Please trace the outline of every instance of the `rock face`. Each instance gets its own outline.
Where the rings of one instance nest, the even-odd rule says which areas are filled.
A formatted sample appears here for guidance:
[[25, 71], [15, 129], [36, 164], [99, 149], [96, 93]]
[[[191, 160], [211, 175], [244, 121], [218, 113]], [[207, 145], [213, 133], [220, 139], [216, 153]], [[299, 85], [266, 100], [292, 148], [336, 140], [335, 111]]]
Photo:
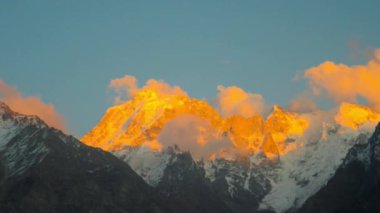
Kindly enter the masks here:
[[231, 210], [218, 195], [210, 183], [204, 177], [204, 171], [193, 159], [189, 152], [183, 152], [178, 149], [178, 147], [170, 147], [162, 152], [158, 153], [152, 152], [148, 149], [136, 149], [134, 148], [115, 154], [121, 159], [130, 165], [138, 174], [142, 176], [147, 183], [154, 187], [160, 192], [161, 196], [168, 200], [168, 205], [172, 206], [175, 209], [181, 209], [181, 212], [231, 212]]
[[171, 210], [160, 197], [156, 191], [147, 185], [129, 166], [112, 155], [101, 150], [85, 146], [76, 139], [48, 126], [36, 117], [21, 115], [11, 111], [5, 104], [0, 105], [0, 140], [1, 144], [0, 157], [0, 212], [170, 212]]
[[231, 210], [217, 195], [214, 190], [204, 177], [202, 171], [193, 160], [189, 152], [179, 153], [175, 153], [173, 149], [168, 150], [173, 154], [173, 158], [166, 168], [162, 177], [156, 187], [164, 196], [174, 204], [177, 209], [182, 209], [182, 212], [231, 212]]
[[205, 174], [205, 178], [211, 183], [212, 187], [216, 192], [218, 196], [222, 198], [225, 203], [235, 212], [256, 212], [260, 201], [266, 193], [270, 190], [270, 186], [265, 178], [261, 179], [251, 176], [252, 173], [249, 166], [249, 161], [246, 159], [239, 159], [236, 161], [229, 161], [222, 159], [216, 159], [214, 160], [200, 163], [200, 166], [209, 174]]
[[317, 193], [308, 199], [306, 203], [302, 207], [298, 212], [380, 212], [380, 156], [378, 150], [380, 150], [380, 123], [367, 144], [359, 144], [353, 147], [342, 165], [336, 172], [333, 178]]

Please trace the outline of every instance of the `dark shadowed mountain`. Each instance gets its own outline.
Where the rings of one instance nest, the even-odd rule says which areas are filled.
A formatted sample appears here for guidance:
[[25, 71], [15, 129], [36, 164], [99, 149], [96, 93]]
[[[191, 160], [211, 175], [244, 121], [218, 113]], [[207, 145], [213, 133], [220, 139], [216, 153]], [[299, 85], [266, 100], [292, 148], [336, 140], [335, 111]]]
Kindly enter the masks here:
[[5, 105], [1, 103], [0, 108], [1, 142], [0, 161], [1, 165], [0, 176], [0, 212], [169, 212], [170, 208], [166, 207], [163, 200], [159, 197], [155, 190], [150, 187], [127, 165], [112, 155], [99, 149], [92, 148], [84, 145], [76, 139], [48, 126], [35, 116], [26, 116], [13, 112]]

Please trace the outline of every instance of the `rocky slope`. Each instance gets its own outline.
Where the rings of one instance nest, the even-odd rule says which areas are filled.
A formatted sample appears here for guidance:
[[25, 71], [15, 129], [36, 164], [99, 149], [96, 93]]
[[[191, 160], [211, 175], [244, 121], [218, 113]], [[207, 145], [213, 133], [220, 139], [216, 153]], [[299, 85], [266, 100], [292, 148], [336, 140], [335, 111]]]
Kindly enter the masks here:
[[300, 212], [380, 212], [380, 153], [380, 123], [367, 143], [356, 144], [350, 151], [344, 162], [338, 169], [334, 175], [324, 187], [308, 199], [299, 211]]
[[[245, 156], [235, 150], [224, 150], [208, 159], [194, 162], [189, 153], [180, 151], [179, 148], [169, 148], [161, 152], [156, 152], [142, 148], [134, 148], [132, 153], [120, 152], [114, 154], [126, 162], [151, 185], [170, 196], [180, 193], [182, 198], [199, 198], [203, 201], [202, 190], [206, 191], [224, 202], [230, 212], [339, 212], [371, 212], [379, 207], [376, 202], [380, 196], [379, 183], [379, 165], [375, 150], [379, 150], [380, 127], [372, 134], [370, 127], [364, 127], [358, 131], [354, 131], [341, 127], [326, 127], [326, 138], [321, 141], [316, 141], [301, 148], [293, 155], [280, 157], [276, 159], [268, 159], [265, 155]], [[143, 158], [145, 165], [141, 164]], [[159, 162], [156, 166], [153, 162]], [[204, 181], [204, 185], [198, 184]]]
[[74, 138], [48, 126], [35, 116], [26, 116], [13, 112], [4, 104], [0, 102], [0, 212], [168, 212], [172, 211], [154, 190], [150, 187], [126, 164], [107, 152], [84, 145]]

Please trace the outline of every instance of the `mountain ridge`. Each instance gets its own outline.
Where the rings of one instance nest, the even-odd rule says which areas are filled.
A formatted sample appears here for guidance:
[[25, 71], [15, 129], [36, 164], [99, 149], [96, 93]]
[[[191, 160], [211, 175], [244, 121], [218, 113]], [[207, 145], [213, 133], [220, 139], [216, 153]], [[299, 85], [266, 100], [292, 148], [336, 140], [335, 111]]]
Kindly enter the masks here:
[[[41, 121], [35, 116], [24, 116], [13, 111], [1, 103], [2, 112], [0, 123], [1, 130], [13, 130], [13, 135], [5, 134], [1, 135], [2, 148], [0, 152], [0, 162], [2, 166], [0, 192], [0, 210], [6, 212], [24, 212], [28, 211], [41, 212], [103, 212], [107, 210], [111, 212], [123, 212], [127, 211], [140, 212], [171, 212], [170, 207], [165, 206], [156, 192], [145, 184], [143, 180], [130, 169], [128, 165], [120, 161], [112, 155], [101, 150], [86, 146], [73, 137], [67, 136], [60, 131], [50, 127], [43, 123], [37, 123], [33, 121]], [[10, 126], [11, 122], [16, 126]], [[20, 121], [31, 121], [29, 123]], [[131, 197], [132, 193], [136, 198]]]
[[[372, 133], [372, 125], [358, 125], [356, 129], [335, 125], [324, 125], [319, 141], [312, 141], [287, 154], [273, 158], [261, 152], [254, 154], [240, 151], [234, 148], [222, 149], [211, 157], [195, 160], [190, 153], [175, 145], [158, 150], [153, 150], [146, 146], [130, 147], [111, 153], [87, 146], [75, 138], [48, 126], [36, 116], [25, 116], [14, 112], [0, 101], [0, 210], [8, 212], [22, 212], [26, 210], [40, 212], [105, 212], [176, 212], [180, 210], [184, 212], [297, 212], [371, 211], [380, 209], [376, 203], [380, 200], [380, 123]], [[299, 138], [295, 138], [290, 143], [298, 142]], [[346, 205], [347, 199], [352, 204]]]
[[[334, 112], [318, 112], [307, 114], [298, 114], [284, 110], [278, 106], [274, 106], [271, 114], [264, 120], [260, 117], [245, 118], [237, 115], [222, 119], [213, 112], [210, 117], [220, 121], [225, 128], [217, 132], [217, 136], [231, 140], [231, 147], [220, 148], [209, 157], [192, 160], [203, 174], [203, 178], [217, 194], [230, 208], [240, 212], [249, 212], [263, 210], [282, 212], [292, 209], [301, 208], [304, 202], [311, 196], [316, 193], [332, 178], [355, 144], [360, 140], [364, 143], [368, 140], [380, 115], [363, 106], [344, 103]], [[156, 100], [145, 99], [137, 94], [134, 98], [107, 111], [97, 126], [87, 135], [82, 138], [82, 142], [102, 148], [110, 151], [130, 165], [148, 184], [163, 191], [173, 187], [168, 183], [164, 184], [167, 188], [158, 187], [161, 181], [167, 179], [165, 172], [172, 163], [173, 156], [167, 154], [167, 147], [184, 145], [181, 140], [186, 141], [186, 134], [177, 138], [174, 144], [165, 144], [165, 138], [160, 138], [159, 133], [170, 119], [175, 119], [175, 116], [165, 117], [164, 110], [169, 110], [173, 115], [182, 116], [180, 109], [186, 101], [191, 100], [187, 96], [165, 95]], [[112, 118], [123, 117], [123, 109], [135, 114], [122, 118], [128, 120], [108, 133], [106, 126], [113, 126]], [[102, 136], [104, 131], [107, 135], [115, 131], [119, 139], [106, 141], [102, 140], [98, 143], [97, 138]], [[200, 144], [207, 143], [202, 132], [195, 132], [198, 136], [194, 142]], [[145, 139], [135, 144], [127, 142], [143, 134]], [[320, 122], [320, 130], [311, 124], [315, 121]], [[190, 125], [200, 125], [199, 129], [210, 130], [198, 123], [190, 123]], [[197, 116], [195, 112], [185, 110], [185, 114]], [[154, 95], [154, 91], [147, 90], [143, 94]], [[109, 149], [113, 143], [117, 144], [117, 149]], [[123, 138], [127, 141], [124, 145], [119, 146]], [[328, 117], [330, 118], [321, 122], [321, 118]], [[239, 159], [246, 158], [245, 163]], [[116, 113], [114, 109], [122, 110]], [[149, 108], [152, 104], [156, 108]], [[108, 144], [105, 148], [102, 144]], [[202, 140], [198, 141], [199, 136]]]

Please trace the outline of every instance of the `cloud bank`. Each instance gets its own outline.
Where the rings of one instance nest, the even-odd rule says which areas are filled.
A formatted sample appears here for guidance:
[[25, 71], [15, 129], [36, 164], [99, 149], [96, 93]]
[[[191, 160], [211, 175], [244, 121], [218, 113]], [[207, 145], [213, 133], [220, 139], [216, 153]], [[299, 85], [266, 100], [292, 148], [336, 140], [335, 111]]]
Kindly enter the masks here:
[[231, 141], [222, 137], [216, 129], [211, 126], [209, 122], [197, 117], [188, 115], [189, 116], [182, 116], [178, 117], [167, 123], [161, 132], [158, 139], [160, 143], [164, 146], [169, 146], [180, 145], [181, 150], [190, 151], [195, 159], [199, 159], [214, 153], [222, 148], [231, 146]]
[[65, 125], [64, 117], [56, 111], [55, 107], [51, 104], [47, 104], [42, 101], [40, 97], [36, 96], [24, 96], [13, 86], [6, 84], [4, 81], [0, 80], [0, 100], [6, 103], [13, 110], [20, 113], [28, 115], [36, 115], [46, 122], [48, 125], [64, 131], [66, 130]]
[[380, 113], [380, 94], [379, 96], [380, 88], [380, 48], [373, 52], [373, 58], [365, 65], [350, 66], [343, 64], [337, 64], [331, 61], [327, 61], [315, 67], [313, 67], [305, 71], [304, 76], [307, 79], [313, 95], [331, 98], [333, 100], [337, 103], [346, 102], [357, 103], [359, 98], [360, 97], [366, 100], [371, 108], [372, 108]]
[[243, 116], [247, 118], [256, 115], [263, 114], [266, 108], [264, 98], [259, 94], [255, 94], [247, 92], [240, 88], [235, 86], [226, 87], [222, 86], [217, 87], [218, 92], [217, 99], [217, 106], [222, 116], [226, 117], [238, 114]]
[[172, 86], [161, 80], [149, 79], [143, 87], [139, 88], [137, 79], [133, 76], [129, 75], [125, 75], [124, 77], [113, 79], [110, 82], [108, 87], [116, 93], [114, 100], [116, 104], [122, 103], [132, 98], [139, 92], [144, 90], [148, 90], [155, 91], [159, 95], [163, 96], [164, 95], [183, 95], [187, 96], [186, 92], [185, 92], [178, 86]]

